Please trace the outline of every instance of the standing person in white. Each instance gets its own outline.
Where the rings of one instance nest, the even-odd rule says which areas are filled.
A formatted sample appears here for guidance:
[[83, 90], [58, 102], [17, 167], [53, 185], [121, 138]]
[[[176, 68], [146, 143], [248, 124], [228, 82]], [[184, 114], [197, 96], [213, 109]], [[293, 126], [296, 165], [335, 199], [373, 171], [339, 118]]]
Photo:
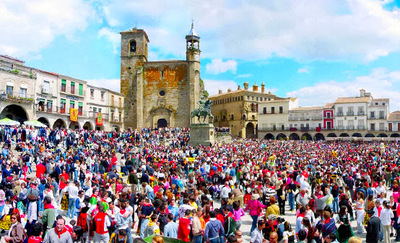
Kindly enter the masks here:
[[70, 184], [64, 189], [64, 193], [68, 192], [69, 196], [69, 204], [67, 213], [67, 217], [71, 218], [71, 219], [75, 216], [76, 206], [76, 200], [78, 199], [79, 189], [79, 184], [76, 180], [75, 182], [70, 182]]
[[380, 218], [382, 226], [383, 226], [384, 240], [385, 243], [390, 243], [390, 236], [391, 220], [394, 216], [393, 212], [392, 211], [388, 205], [388, 201], [384, 201], [383, 204], [384, 207], [381, 212]]

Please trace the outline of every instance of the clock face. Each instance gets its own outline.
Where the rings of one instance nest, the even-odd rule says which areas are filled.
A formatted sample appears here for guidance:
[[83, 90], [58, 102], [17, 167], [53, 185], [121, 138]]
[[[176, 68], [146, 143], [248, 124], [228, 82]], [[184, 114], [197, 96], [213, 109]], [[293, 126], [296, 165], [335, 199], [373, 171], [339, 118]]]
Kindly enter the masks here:
[[199, 59], [199, 54], [195, 54], [194, 57], [194, 58], [197, 62]]

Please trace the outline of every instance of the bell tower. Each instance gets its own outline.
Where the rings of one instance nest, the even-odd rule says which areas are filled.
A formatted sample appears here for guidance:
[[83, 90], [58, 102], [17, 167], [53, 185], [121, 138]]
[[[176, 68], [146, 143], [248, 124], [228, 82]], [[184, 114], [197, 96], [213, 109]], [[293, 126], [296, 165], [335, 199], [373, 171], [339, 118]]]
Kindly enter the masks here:
[[186, 40], [186, 60], [188, 63], [188, 72], [190, 92], [190, 98], [191, 96], [189, 107], [189, 111], [192, 111], [198, 107], [197, 103], [200, 99], [200, 90], [201, 92], [200, 79], [200, 37], [195, 30], [193, 22], [192, 20], [191, 28], [188, 34], [185, 38]]
[[124, 119], [126, 127], [141, 128], [143, 121], [143, 65], [148, 61], [148, 46], [149, 40], [145, 30], [134, 28], [131, 30], [121, 32], [121, 81], [120, 79], [121, 88], [120, 92], [125, 96]]
[[191, 28], [187, 36], [186, 37], [186, 60], [189, 61], [195, 61], [200, 62], [200, 38], [199, 36], [194, 29], [194, 25], [192, 20], [192, 22]]

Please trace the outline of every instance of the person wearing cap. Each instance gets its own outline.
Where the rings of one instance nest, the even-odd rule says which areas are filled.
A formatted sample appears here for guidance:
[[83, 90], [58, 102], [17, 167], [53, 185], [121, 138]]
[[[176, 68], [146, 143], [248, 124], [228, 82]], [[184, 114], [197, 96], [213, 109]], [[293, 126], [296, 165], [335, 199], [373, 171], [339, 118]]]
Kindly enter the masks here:
[[368, 213], [370, 219], [368, 222], [366, 229], [367, 232], [366, 237], [366, 242], [369, 243], [378, 243], [380, 238], [380, 232], [381, 226], [380, 228], [381, 222], [381, 221], [377, 215], [376, 216], [374, 210], [369, 210]]
[[262, 230], [265, 239], [269, 239], [272, 232], [276, 232], [278, 231], [278, 227], [277, 216], [274, 214], [270, 214], [266, 219], [265, 227], [263, 228], [263, 232]]

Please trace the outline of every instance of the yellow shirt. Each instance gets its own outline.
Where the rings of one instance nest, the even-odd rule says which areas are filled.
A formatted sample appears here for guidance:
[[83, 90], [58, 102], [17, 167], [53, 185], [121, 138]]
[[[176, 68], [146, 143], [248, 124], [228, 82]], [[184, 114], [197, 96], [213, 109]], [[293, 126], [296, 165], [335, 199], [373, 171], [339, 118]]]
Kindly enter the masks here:
[[266, 217], [267, 217], [271, 214], [273, 214], [277, 216], [279, 216], [280, 211], [278, 206], [275, 204], [272, 205], [267, 208]]

